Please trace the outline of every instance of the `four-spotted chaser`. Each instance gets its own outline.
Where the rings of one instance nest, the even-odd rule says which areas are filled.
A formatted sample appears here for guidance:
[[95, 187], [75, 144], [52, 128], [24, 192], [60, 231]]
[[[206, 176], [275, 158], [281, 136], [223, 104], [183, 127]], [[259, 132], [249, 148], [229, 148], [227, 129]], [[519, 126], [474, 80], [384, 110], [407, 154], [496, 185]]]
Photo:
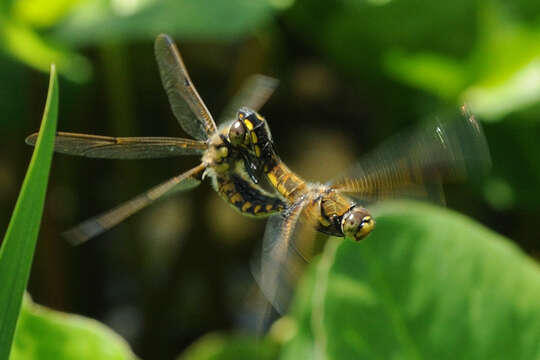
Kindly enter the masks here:
[[441, 183], [465, 179], [473, 175], [483, 173], [490, 167], [490, 158], [487, 144], [480, 125], [464, 106], [460, 117], [451, 121], [437, 121], [411, 132], [402, 134], [374, 151], [339, 177], [325, 184], [307, 182], [288, 168], [281, 160], [276, 152], [268, 125], [264, 118], [252, 109], [243, 108], [238, 112], [236, 122], [231, 125], [231, 142], [248, 152], [262, 164], [264, 173], [270, 183], [288, 205], [283, 213], [272, 216], [268, 221], [264, 237], [259, 269], [254, 269], [255, 276], [263, 292], [278, 312], [284, 313], [296, 280], [305, 262], [309, 261], [315, 250], [313, 238], [314, 228], [326, 234], [339, 237], [347, 237], [357, 241], [366, 237], [374, 229], [375, 221], [370, 213], [364, 206], [377, 200], [399, 197], [403, 195], [417, 197], [433, 196], [437, 199], [443, 199]]
[[[199, 165], [152, 188], [140, 195], [104, 213], [85, 221], [64, 233], [67, 238], [75, 243], [81, 243], [116, 225], [131, 215], [166, 195], [179, 191], [187, 190], [197, 186], [206, 175], [211, 177], [214, 188], [227, 202], [244, 215], [257, 216], [267, 216], [284, 208], [284, 202], [277, 197], [269, 194], [257, 185], [258, 173], [257, 159], [243, 161], [243, 155], [229, 141], [230, 125], [241, 105], [246, 105], [258, 109], [263, 106], [277, 85], [277, 80], [260, 75], [252, 77], [233, 100], [222, 118], [230, 121], [222, 124], [218, 129], [213, 119], [192, 83], [176, 45], [169, 36], [162, 34], [155, 39], [155, 53], [162, 82], [167, 94], [173, 113], [184, 131], [197, 140], [172, 137], [113, 137], [61, 132], [57, 133], [55, 148], [56, 152], [93, 158], [126, 159], [142, 159], [170, 157], [188, 155], [203, 155]], [[25, 139], [28, 144], [34, 145], [37, 138], [37, 132]], [[246, 170], [243, 164], [252, 164]]]

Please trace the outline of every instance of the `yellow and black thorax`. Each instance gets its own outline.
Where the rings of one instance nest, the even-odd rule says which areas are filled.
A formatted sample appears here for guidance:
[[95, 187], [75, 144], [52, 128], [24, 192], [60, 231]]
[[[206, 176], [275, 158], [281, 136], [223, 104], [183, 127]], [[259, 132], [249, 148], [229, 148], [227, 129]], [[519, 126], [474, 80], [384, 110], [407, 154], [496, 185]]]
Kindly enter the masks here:
[[[244, 126], [247, 130], [246, 135], [246, 146], [254, 159], [248, 161], [255, 162], [258, 167], [265, 173], [268, 180], [273, 187], [279, 194], [283, 196], [288, 203], [294, 203], [303, 196], [307, 190], [307, 185], [305, 181], [297, 175], [284, 164], [278, 156], [273, 143], [270, 130], [266, 121], [261, 115], [254, 111], [246, 108], [241, 108], [238, 113], [238, 120], [242, 122]], [[253, 166], [248, 164], [246, 167]]]

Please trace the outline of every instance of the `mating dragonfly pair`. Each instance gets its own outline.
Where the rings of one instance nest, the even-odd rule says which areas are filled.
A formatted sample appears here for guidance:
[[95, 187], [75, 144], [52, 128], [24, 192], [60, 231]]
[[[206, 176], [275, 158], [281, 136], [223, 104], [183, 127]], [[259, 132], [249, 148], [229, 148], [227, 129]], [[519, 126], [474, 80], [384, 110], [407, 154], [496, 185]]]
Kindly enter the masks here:
[[[255, 217], [270, 217], [265, 233], [259, 267], [254, 270], [255, 276], [266, 297], [281, 314], [286, 309], [293, 285], [304, 263], [308, 262], [315, 252], [313, 237], [316, 230], [330, 235], [361, 240], [374, 229], [375, 221], [364, 205], [378, 200], [406, 195], [421, 197], [434, 192], [440, 198], [440, 184], [444, 181], [462, 180], [473, 171], [486, 170], [489, 166], [489, 153], [480, 125], [466, 111], [462, 120], [435, 123], [401, 136], [370, 154], [344, 174], [325, 184], [308, 183], [289, 169], [277, 155], [267, 121], [257, 112], [270, 97], [277, 85], [277, 80], [260, 75], [250, 78], [227, 108], [218, 127], [192, 83], [178, 50], [170, 37], [162, 34], [155, 40], [155, 53], [161, 78], [173, 112], [181, 127], [196, 140], [171, 137], [111, 137], [59, 132], [56, 137], [55, 152], [97, 158], [127, 159], [157, 158], [190, 155], [201, 155], [201, 164], [156, 186], [122, 205], [86, 221], [63, 234], [74, 243], [81, 243], [107, 230], [138, 211], [167, 195], [195, 187], [208, 175], [215, 189], [225, 201], [242, 214]], [[274, 189], [273, 193], [265, 191], [259, 183], [266, 179]], [[25, 141], [34, 146], [38, 134], [32, 134]]]

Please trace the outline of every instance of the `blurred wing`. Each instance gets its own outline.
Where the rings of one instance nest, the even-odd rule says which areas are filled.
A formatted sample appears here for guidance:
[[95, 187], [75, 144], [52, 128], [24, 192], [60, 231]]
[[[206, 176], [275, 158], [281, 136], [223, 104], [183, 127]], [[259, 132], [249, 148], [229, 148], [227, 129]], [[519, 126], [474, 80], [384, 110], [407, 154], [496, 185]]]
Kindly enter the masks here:
[[211, 135], [216, 132], [216, 126], [212, 117], [193, 85], [183, 62], [180, 54], [174, 42], [168, 35], [160, 34], [155, 41], [155, 54], [158, 65], [162, 83], [166, 92], [173, 112], [179, 123], [186, 132], [198, 140], [206, 140]]
[[258, 111], [265, 104], [279, 84], [278, 80], [261, 74], [257, 74], [250, 77], [246, 80], [242, 87], [229, 103], [220, 117], [218, 123], [223, 123], [236, 118], [237, 111], [242, 107], [247, 107], [253, 110]]
[[[201, 154], [207, 147], [205, 142], [188, 139], [161, 137], [110, 137], [75, 133], [57, 132], [55, 142], [55, 151], [59, 153], [95, 158], [124, 159], [142, 159], [172, 157], [176, 156]], [[26, 143], [33, 146], [36, 142], [38, 133], [33, 133], [25, 139]]]
[[[307, 247], [300, 250], [298, 246], [298, 235], [308, 235], [301, 243], [309, 243], [309, 239], [313, 238], [315, 232], [312, 224], [299, 224], [298, 220], [305, 208], [307, 201], [303, 200], [293, 205], [282, 215], [275, 215], [269, 218], [264, 235], [262, 252], [258, 263], [252, 264], [252, 272], [264, 295], [279, 313], [283, 314], [287, 309], [294, 291], [296, 284], [311, 256], [311, 251]], [[306, 232], [299, 233], [300, 229], [310, 231]]]
[[198, 177], [206, 168], [204, 164], [200, 165], [178, 176], [172, 178], [161, 184], [154, 187], [134, 198], [104, 213], [89, 219], [62, 234], [69, 241], [74, 245], [80, 244], [96, 236], [113, 227], [135, 213], [159, 199], [174, 192], [188, 190], [200, 184]]
[[422, 197], [433, 195], [442, 199], [441, 182], [461, 181], [466, 178], [487, 173], [491, 164], [487, 143], [480, 125], [464, 106], [462, 110], [464, 116], [450, 121], [437, 121], [428, 126], [409, 133], [402, 134], [381, 146], [367, 156], [343, 175], [330, 182], [332, 188], [363, 200], [370, 201], [403, 196]]

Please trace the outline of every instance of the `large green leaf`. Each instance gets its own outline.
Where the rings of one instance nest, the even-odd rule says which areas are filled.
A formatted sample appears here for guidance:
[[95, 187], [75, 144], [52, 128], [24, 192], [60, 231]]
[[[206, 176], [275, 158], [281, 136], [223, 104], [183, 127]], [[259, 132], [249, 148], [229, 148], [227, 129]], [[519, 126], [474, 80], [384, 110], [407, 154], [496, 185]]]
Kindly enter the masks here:
[[458, 214], [431, 206], [407, 202], [384, 205], [377, 219], [377, 228], [369, 238], [358, 245], [347, 240], [341, 243], [331, 242], [307, 282], [309, 286], [299, 293], [293, 312], [299, 332], [285, 347], [284, 359], [311, 358], [317, 353], [333, 359], [540, 359], [540, 268], [511, 242]]
[[135, 355], [131, 351], [127, 343], [118, 335], [102, 324], [94, 320], [75, 315], [58, 312], [33, 303], [30, 299], [26, 296], [18, 322], [13, 349], [10, 360], [49, 359], [61, 360], [65, 359], [90, 360], [95, 359], [110, 360], [136, 359]]
[[270, 360], [277, 358], [277, 345], [270, 340], [257, 339], [245, 336], [227, 336], [216, 334], [211, 334], [205, 336], [189, 347], [177, 360], [249, 360], [253, 359], [264, 360]]
[[47, 99], [40, 131], [36, 145], [19, 197], [0, 250], [0, 359], [6, 359], [9, 354], [17, 319], [20, 309], [23, 295], [29, 275], [41, 220], [54, 144], [58, 107], [58, 88], [55, 67], [51, 65], [51, 73]]

